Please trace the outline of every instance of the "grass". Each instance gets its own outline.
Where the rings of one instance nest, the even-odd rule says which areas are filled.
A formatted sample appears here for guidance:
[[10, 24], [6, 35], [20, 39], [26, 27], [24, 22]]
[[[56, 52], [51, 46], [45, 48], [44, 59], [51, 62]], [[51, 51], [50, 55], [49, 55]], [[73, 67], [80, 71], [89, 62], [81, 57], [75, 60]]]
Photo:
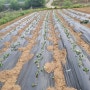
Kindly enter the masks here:
[[13, 11], [1, 12], [0, 15], [0, 25], [2, 25], [15, 19], [21, 16], [23, 16], [27, 14], [39, 11], [47, 10], [51, 10], [52, 9], [44, 8], [40, 8], [36, 9], [32, 9], [26, 10], [19, 11], [21, 10], [17, 11]]
[[2, 17], [0, 19], [0, 25], [4, 24], [15, 19], [28, 13], [29, 13], [29, 10], [25, 10], [21, 11], [10, 11], [12, 12], [8, 11], [7, 13], [3, 13]]

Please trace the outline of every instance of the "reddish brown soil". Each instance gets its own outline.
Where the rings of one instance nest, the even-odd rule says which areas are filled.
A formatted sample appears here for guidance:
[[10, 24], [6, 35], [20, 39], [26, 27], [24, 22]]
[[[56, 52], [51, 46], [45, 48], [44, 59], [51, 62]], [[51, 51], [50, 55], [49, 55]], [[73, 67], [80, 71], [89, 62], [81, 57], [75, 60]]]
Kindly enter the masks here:
[[83, 8], [74, 8], [74, 10], [76, 10], [86, 13], [90, 14], [90, 7], [85, 7]]
[[6, 23], [7, 24], [0, 25], [0, 29], [4, 28], [9, 25], [25, 17], [29, 15], [31, 15], [29, 14], [31, 13], [27, 14], [23, 16], [21, 16], [11, 21]]
[[29, 42], [28, 40], [28, 45], [25, 47], [20, 49], [18, 49], [22, 51], [22, 54], [18, 61], [16, 65], [13, 69], [9, 70], [1, 71], [0, 74], [0, 81], [3, 82], [4, 82], [4, 84], [1, 90], [21, 90], [21, 88], [18, 84], [17, 86], [16, 83], [18, 76], [19, 75], [22, 68], [24, 64], [34, 56], [33, 54], [30, 54], [31, 49], [33, 48], [36, 43], [36, 38], [37, 38], [39, 34], [38, 34], [42, 25], [44, 18], [44, 16], [43, 16], [37, 27], [37, 28], [33, 34], [32, 36], [33, 36], [30, 40]]
[[51, 62], [45, 64], [44, 69], [47, 71], [45, 72], [51, 73], [49, 72], [54, 72], [55, 87], [50, 87], [46, 90], [74, 90], [76, 89], [70, 88], [69, 89], [66, 85], [64, 76], [63, 71], [62, 64], [61, 63], [65, 64], [66, 62], [65, 58], [66, 60], [66, 50], [65, 49], [61, 50], [59, 50], [58, 46], [59, 48], [58, 44], [58, 40], [60, 40], [57, 36], [57, 32], [56, 34], [54, 26], [52, 16], [51, 14], [50, 19], [51, 22], [49, 26], [51, 31], [48, 33], [52, 36], [48, 39], [53, 42], [53, 46], [51, 46], [47, 47], [48, 50], [53, 52], [53, 56], [54, 60]]
[[[74, 19], [76, 21], [80, 23], [80, 20], [72, 17], [68, 14], [67, 14], [64, 12], [62, 12]], [[82, 25], [87, 27], [90, 28], [90, 23], [86, 23], [88, 24], [82, 24]]]
[[[90, 7], [85, 7], [83, 8], [74, 8], [74, 10], [75, 10], [86, 13], [90, 14]], [[88, 24], [83, 24], [86, 26], [90, 28], [90, 23]]]
[[[34, 20], [38, 17], [35, 17], [32, 21], [27, 24], [25, 27], [18, 31], [17, 35], [12, 37], [12, 38], [11, 42], [4, 42], [6, 43], [4, 44], [5, 46], [1, 51], [0, 49], [0, 54], [4, 52], [10, 47], [11, 43], [16, 42], [14, 41], [18, 41], [17, 40], [22, 34], [25, 29], [31, 24], [33, 20]], [[9, 45], [7, 44], [9, 43]]]
[[85, 42], [84, 41], [80, 36], [83, 34], [79, 33], [76, 33], [73, 29], [73, 27], [71, 27], [66, 23], [68, 22], [64, 22], [66, 21], [58, 14], [58, 11], [57, 13], [56, 11], [57, 15], [62, 22], [65, 27], [69, 29], [71, 34], [74, 36], [75, 36], [76, 40], [76, 43], [84, 48], [87, 53], [90, 54], [90, 45], [89, 45]]

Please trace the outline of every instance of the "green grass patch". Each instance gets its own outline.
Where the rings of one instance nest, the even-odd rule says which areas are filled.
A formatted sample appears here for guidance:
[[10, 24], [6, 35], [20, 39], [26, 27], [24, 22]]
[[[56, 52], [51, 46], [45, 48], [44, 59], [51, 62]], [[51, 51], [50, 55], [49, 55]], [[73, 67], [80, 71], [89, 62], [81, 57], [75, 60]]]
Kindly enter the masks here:
[[26, 10], [19, 11], [21, 10], [17, 11], [13, 11], [9, 12], [11, 11], [5, 12], [0, 13], [0, 25], [4, 24], [13, 20], [21, 16], [26, 15], [26, 14], [40, 11], [46, 10], [50, 10], [52, 9], [44, 8], [40, 8], [36, 9], [32, 9]]

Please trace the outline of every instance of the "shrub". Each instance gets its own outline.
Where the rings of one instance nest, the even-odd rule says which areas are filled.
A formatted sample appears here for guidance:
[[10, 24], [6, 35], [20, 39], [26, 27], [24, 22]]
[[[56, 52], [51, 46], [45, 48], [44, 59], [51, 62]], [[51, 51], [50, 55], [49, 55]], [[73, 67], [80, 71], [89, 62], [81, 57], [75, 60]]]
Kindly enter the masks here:
[[66, 8], [70, 7], [73, 3], [69, 0], [64, 0], [63, 5], [63, 7], [67, 7]]
[[80, 4], [75, 4], [70, 7], [75, 8], [80, 8], [85, 6], [81, 4]]

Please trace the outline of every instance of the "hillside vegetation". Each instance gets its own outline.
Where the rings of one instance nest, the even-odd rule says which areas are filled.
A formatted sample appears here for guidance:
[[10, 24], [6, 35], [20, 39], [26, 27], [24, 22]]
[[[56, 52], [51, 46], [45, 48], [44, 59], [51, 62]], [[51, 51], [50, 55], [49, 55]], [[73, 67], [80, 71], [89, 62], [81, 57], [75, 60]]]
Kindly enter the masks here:
[[90, 0], [54, 0], [54, 2], [52, 4], [56, 6], [65, 7], [75, 7], [76, 8], [86, 6], [86, 5], [89, 6], [90, 2]]
[[2, 11], [8, 9], [19, 10], [20, 8], [24, 9], [28, 9], [32, 7], [33, 8], [40, 7], [44, 7], [45, 3], [45, 0], [0, 0], [0, 11]]

